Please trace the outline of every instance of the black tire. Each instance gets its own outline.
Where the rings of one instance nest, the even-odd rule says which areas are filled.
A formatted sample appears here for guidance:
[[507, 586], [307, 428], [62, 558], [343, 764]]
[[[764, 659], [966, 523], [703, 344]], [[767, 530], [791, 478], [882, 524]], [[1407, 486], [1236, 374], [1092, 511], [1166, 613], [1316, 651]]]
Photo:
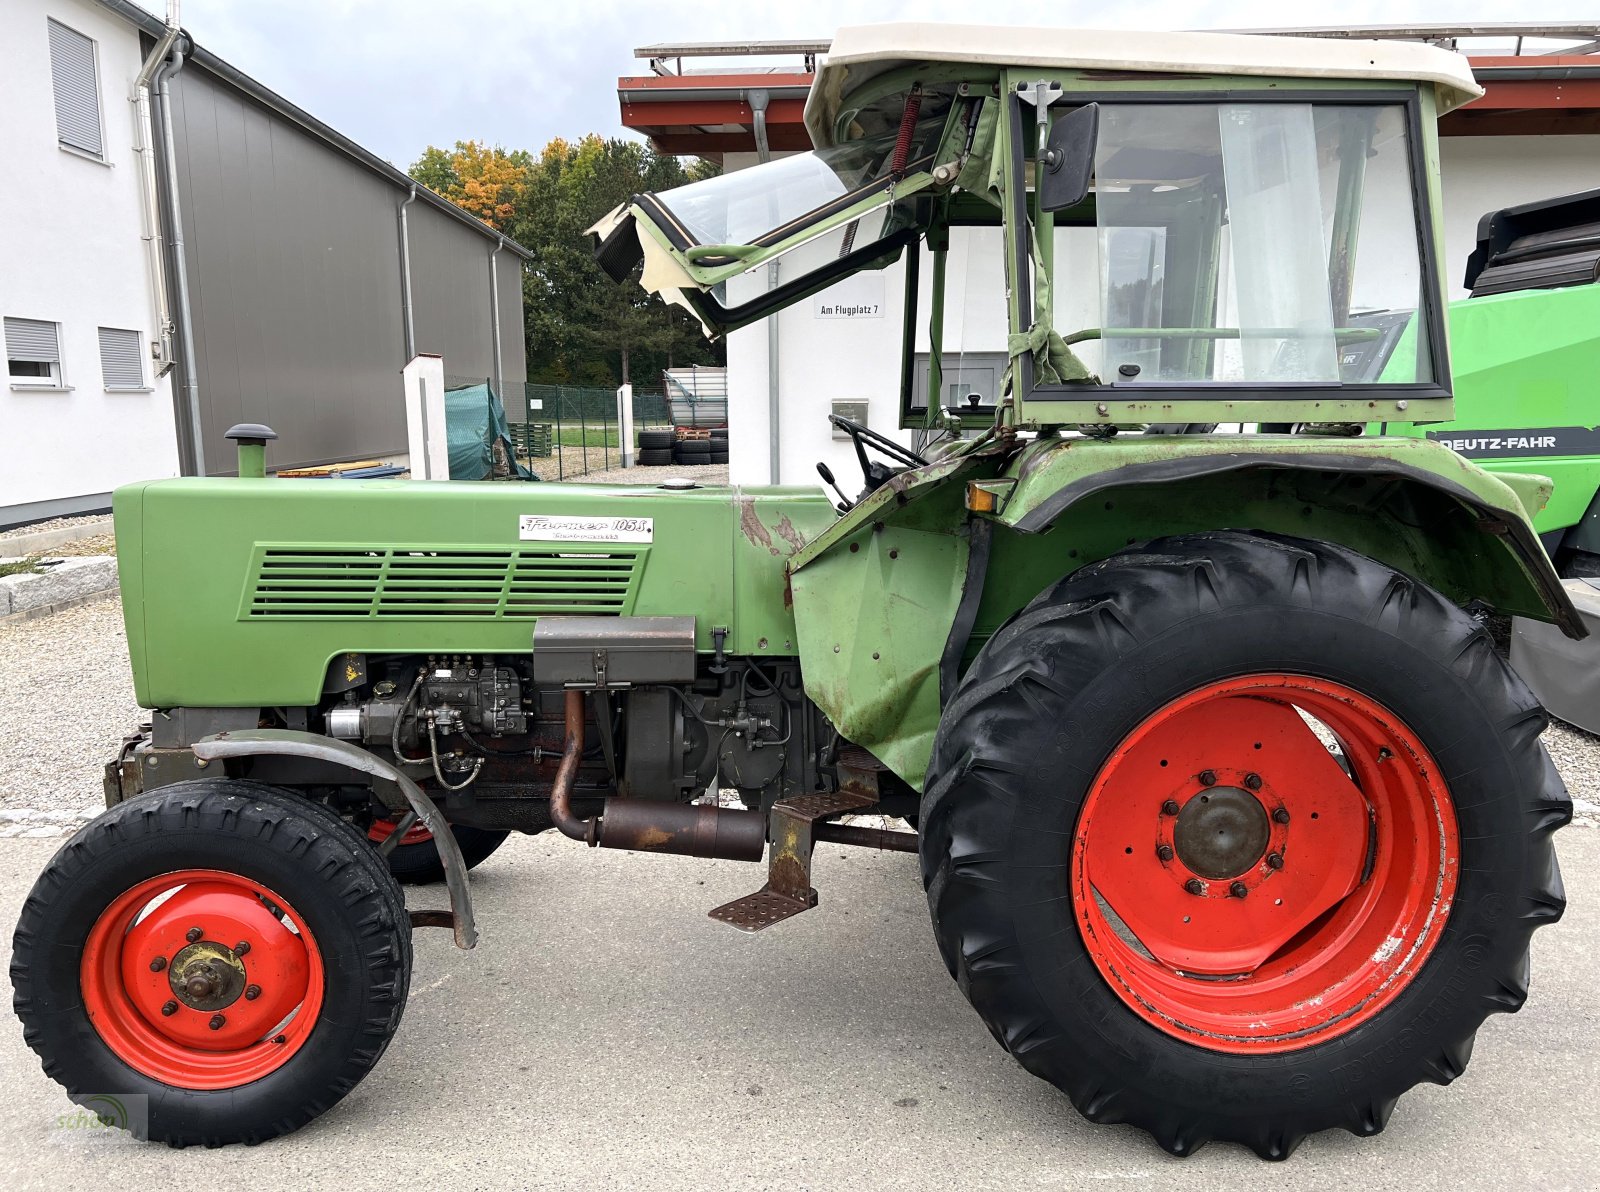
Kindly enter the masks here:
[[[921, 859], [936, 936], [947, 966], [995, 1036], [1029, 1071], [1062, 1089], [1091, 1122], [1133, 1122], [1173, 1154], [1189, 1154], [1210, 1139], [1239, 1141], [1266, 1158], [1283, 1159], [1311, 1132], [1338, 1126], [1365, 1136], [1382, 1130], [1398, 1096], [1423, 1080], [1446, 1085], [1465, 1070], [1477, 1029], [1489, 1013], [1515, 1011], [1527, 996], [1530, 933], [1561, 916], [1565, 900], [1550, 836], [1571, 818], [1570, 800], [1539, 739], [1547, 718], [1474, 620], [1437, 593], [1365, 557], [1332, 545], [1225, 531], [1169, 538], [1085, 568], [1042, 594], [986, 644], [943, 714], [921, 812]], [[1432, 949], [1383, 1008], [1330, 1039], [1271, 1053], [1242, 1053], [1195, 1045], [1154, 1026], [1119, 997], [1086, 947], [1067, 874], [1085, 800], [1118, 744], [1178, 697], [1226, 678], [1266, 672], [1307, 675], [1356, 690], [1402, 719], [1446, 774], [1459, 838], [1459, 886]]]
[[711, 439], [683, 439], [676, 444], [675, 450], [683, 456], [705, 455], [710, 453], [712, 449]]
[[637, 436], [640, 449], [670, 449], [674, 444], [676, 437], [675, 432], [671, 430], [640, 430]]
[[[431, 839], [399, 844], [387, 854], [388, 869], [396, 880], [403, 884], [423, 884], [443, 882], [444, 871], [436, 843]], [[469, 871], [474, 868], [494, 853], [510, 835], [508, 830], [486, 829], [457, 824], [451, 828]]]
[[[98, 1094], [136, 1094], [149, 1098], [145, 1136], [173, 1146], [256, 1143], [291, 1132], [332, 1107], [376, 1065], [398, 1025], [407, 999], [412, 960], [411, 930], [400, 889], [358, 830], [323, 807], [264, 784], [220, 778], [174, 784], [121, 804], [84, 826], [51, 860], [28, 895], [16, 930], [11, 968], [15, 1004], [27, 1044], [40, 1056], [46, 1074], [64, 1086], [72, 1100], [95, 1111]], [[321, 1011], [308, 1038], [283, 1065], [245, 1084], [213, 1091], [174, 1087], [143, 1074], [120, 1059], [89, 1021], [80, 989], [80, 962], [91, 927], [115, 899], [147, 879], [186, 868], [209, 868], [239, 875], [274, 890], [302, 918], [316, 941], [326, 973]]]
[[714, 451], [709, 455], [708, 460], [709, 464], [714, 465], [726, 465], [729, 461], [729, 453], [725, 451], [719, 452]]
[[728, 428], [724, 427], [718, 428], [711, 428], [710, 435], [712, 441], [726, 441], [728, 438]]
[[641, 466], [670, 466], [673, 462], [673, 453], [670, 449], [662, 450], [649, 449], [639, 451], [638, 461]]

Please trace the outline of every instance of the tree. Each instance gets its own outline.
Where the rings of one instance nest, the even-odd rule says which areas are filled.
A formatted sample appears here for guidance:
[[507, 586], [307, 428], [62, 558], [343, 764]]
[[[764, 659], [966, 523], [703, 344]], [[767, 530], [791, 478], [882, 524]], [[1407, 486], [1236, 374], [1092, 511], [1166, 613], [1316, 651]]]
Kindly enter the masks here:
[[453, 152], [429, 146], [409, 171], [411, 177], [455, 203], [489, 225], [503, 230], [516, 212], [521, 194], [528, 184], [532, 158], [525, 150], [508, 152], [500, 147], [483, 145], [473, 140], [456, 142]]
[[534, 253], [524, 294], [528, 315], [530, 375], [560, 372], [576, 379], [591, 373], [593, 364], [604, 361], [611, 381], [626, 383], [672, 364], [705, 363], [718, 359], [720, 350], [704, 341], [697, 324], [680, 309], [668, 306], [633, 284], [613, 282], [595, 263], [586, 230], [607, 212], [641, 192], [665, 190], [690, 181], [678, 158], [658, 155], [641, 143], [589, 135], [574, 143], [559, 138], [550, 142], [539, 156], [511, 234]]
[[667, 306], [632, 283], [616, 284], [595, 263], [586, 230], [610, 210], [641, 192], [671, 189], [721, 172], [715, 163], [697, 160], [687, 170], [677, 158], [655, 154], [645, 144], [590, 135], [573, 142], [556, 137], [538, 156], [464, 141], [450, 151], [430, 146], [409, 170], [412, 177], [518, 241], [534, 255], [523, 274], [524, 311], [530, 381], [611, 386], [678, 364], [722, 362], [722, 347], [705, 342], [697, 323], [679, 308]]

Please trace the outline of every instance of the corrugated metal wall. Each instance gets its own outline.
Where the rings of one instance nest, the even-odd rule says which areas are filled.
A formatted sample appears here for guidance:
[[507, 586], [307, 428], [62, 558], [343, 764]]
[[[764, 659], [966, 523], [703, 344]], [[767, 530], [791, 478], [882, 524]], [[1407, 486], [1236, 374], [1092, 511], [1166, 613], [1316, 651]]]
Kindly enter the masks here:
[[[221, 436], [236, 421], [266, 422], [280, 435], [267, 456], [273, 468], [400, 453], [407, 449], [400, 372], [406, 362], [398, 211], [407, 191], [334, 149], [193, 63], [173, 80], [173, 116], [186, 261], [189, 272], [207, 471], [231, 471], [235, 452]], [[409, 208], [417, 350], [443, 353], [447, 371], [493, 376], [488, 257], [495, 242], [419, 202]], [[498, 258], [501, 287], [502, 361], [506, 382], [525, 380], [519, 258], [503, 251]]]
[[414, 318], [418, 351], [442, 354], [447, 374], [489, 378], [500, 376], [508, 383], [526, 380], [526, 358], [521, 305], [520, 258], [506, 249], [495, 254], [494, 273], [500, 289], [500, 370], [496, 370], [491, 329], [490, 258], [496, 243], [432, 208], [414, 203], [409, 212]]

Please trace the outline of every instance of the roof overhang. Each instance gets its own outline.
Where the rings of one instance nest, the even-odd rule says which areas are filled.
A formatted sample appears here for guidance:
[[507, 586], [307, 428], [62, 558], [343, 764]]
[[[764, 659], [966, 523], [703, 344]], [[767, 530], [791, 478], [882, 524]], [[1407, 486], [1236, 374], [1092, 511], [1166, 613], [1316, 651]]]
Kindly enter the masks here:
[[[748, 98], [752, 90], [765, 90], [769, 97], [765, 123], [770, 147], [775, 152], [809, 149], [813, 143], [803, 121], [804, 102], [816, 75], [798, 65], [754, 71], [627, 76], [617, 82], [623, 125], [648, 136], [657, 152], [720, 158], [723, 153], [756, 151], [754, 111]], [[1566, 52], [1470, 56], [1467, 61], [1483, 95], [1446, 114], [1439, 123], [1441, 136], [1600, 134], [1600, 55], [1587, 45]], [[729, 45], [652, 46], [636, 51], [656, 69], [690, 56], [722, 54], [804, 56], [806, 66], [830, 50], [828, 42], [776, 43]], [[1277, 50], [1294, 41], [1358, 50], [1368, 44], [1409, 45], [1332, 37], [1336, 31], [1315, 31], [1309, 36], [1274, 38]], [[1462, 56], [1412, 43], [1409, 47], [1459, 62]], [[1539, 35], [1574, 38], [1582, 32], [1554, 26]], [[1470, 37], [1502, 32], [1499, 26], [1463, 32]], [[1381, 31], [1433, 36], [1436, 29]], [[1524, 27], [1504, 27], [1518, 34]]]

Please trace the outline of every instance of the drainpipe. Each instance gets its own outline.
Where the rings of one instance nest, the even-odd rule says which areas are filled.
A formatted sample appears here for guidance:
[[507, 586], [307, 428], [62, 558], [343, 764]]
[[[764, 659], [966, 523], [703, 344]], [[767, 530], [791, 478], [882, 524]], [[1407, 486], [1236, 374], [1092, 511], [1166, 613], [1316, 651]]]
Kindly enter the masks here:
[[[767, 341], [769, 439], [769, 483], [776, 485], [781, 482], [781, 424], [779, 372], [780, 356], [779, 315], [776, 311], [766, 319]], [[749, 91], [747, 98], [754, 117], [754, 130], [759, 162], [765, 165], [771, 158], [766, 119], [769, 94], [764, 88]], [[767, 285], [770, 292], [779, 286], [779, 262], [775, 259], [767, 264]]]
[[153, 75], [156, 117], [161, 126], [164, 172], [166, 225], [172, 261], [176, 324], [181, 355], [182, 401], [177, 403], [180, 427], [187, 427], [189, 459], [185, 461], [187, 474], [204, 476], [206, 472], [189, 287], [179, 200], [178, 181], [171, 113], [170, 79], [182, 69], [185, 58], [184, 49], [174, 44], [169, 62], [163, 63]]
[[168, 27], [143, 63], [133, 83], [130, 98], [136, 109], [135, 149], [139, 166], [142, 202], [142, 238], [145, 243], [151, 296], [156, 316], [156, 339], [157, 377], [164, 375], [173, 367], [174, 326], [166, 286], [166, 272], [162, 256], [162, 228], [151, 107], [152, 80], [159, 66], [164, 62], [180, 34], [174, 11], [169, 11]]
[[408, 197], [399, 206], [399, 231], [402, 269], [401, 276], [404, 339], [407, 364], [416, 354], [408, 213], [408, 208], [418, 198], [418, 185], [413, 181]]
[[489, 264], [491, 295], [491, 319], [493, 362], [495, 387], [503, 403], [505, 398], [502, 374], [502, 359], [500, 317], [496, 264], [496, 257], [505, 247], [505, 236], [500, 234], [495, 247], [489, 255]]

